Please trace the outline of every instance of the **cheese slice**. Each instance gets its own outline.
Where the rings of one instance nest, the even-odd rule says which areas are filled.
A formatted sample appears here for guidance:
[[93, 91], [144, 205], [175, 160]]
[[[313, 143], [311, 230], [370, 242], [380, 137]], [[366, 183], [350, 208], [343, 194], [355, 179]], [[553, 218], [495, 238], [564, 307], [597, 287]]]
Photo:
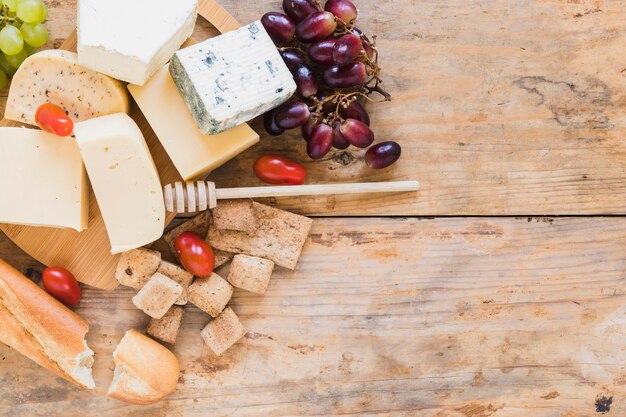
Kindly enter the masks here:
[[167, 65], [162, 68], [143, 86], [128, 85], [128, 89], [147, 119], [181, 176], [186, 180], [198, 179], [203, 178], [211, 171], [258, 142], [259, 136], [248, 125], [243, 124], [222, 133], [214, 135], [204, 135], [197, 126], [182, 97], [179, 93], [171, 77]]
[[74, 229], [80, 231], [87, 228], [89, 199], [87, 179], [78, 147], [75, 140], [71, 138], [62, 138], [43, 131], [23, 128], [1, 127], [0, 134], [0, 223], [5, 223], [35, 226], [45, 226]]
[[121, 112], [128, 112], [129, 108], [128, 94], [123, 84], [107, 76], [88, 69], [78, 64], [77, 53], [61, 50], [46, 50], [35, 54], [27, 58], [22, 64], [14, 76], [12, 80], [5, 112], [5, 118], [36, 126], [35, 113], [40, 105], [48, 102], [58, 105], [64, 109], [75, 123], [104, 115]]
[[119, 113], [89, 120], [75, 125], [74, 132], [111, 242], [111, 252], [115, 254], [143, 246], [156, 240], [162, 235], [165, 223], [165, 212], [162, 189], [158, 173], [144, 138], [137, 124], [127, 114]]
[[184, 98], [201, 131], [210, 134], [216, 134], [246, 122], [278, 106], [290, 98], [297, 88], [291, 74], [271, 39], [261, 23], [257, 21], [239, 29], [180, 50], [173, 55], [170, 65], [170, 69], [173, 79]]
[[79, 62], [87, 67], [127, 82], [141, 85], [170, 59], [172, 55], [192, 33], [196, 22], [198, 2], [193, 0], [78, 0], [78, 46]]

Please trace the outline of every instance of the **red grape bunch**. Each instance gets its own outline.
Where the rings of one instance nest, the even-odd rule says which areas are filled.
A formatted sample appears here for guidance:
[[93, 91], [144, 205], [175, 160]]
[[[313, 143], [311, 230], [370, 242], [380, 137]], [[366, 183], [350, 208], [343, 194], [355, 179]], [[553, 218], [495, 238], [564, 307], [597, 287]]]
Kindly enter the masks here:
[[400, 157], [401, 149], [397, 143], [390, 141], [371, 146], [375, 138], [370, 126], [370, 118], [363, 105], [366, 101], [377, 102], [391, 100], [391, 96], [383, 89], [375, 43], [356, 27], [357, 7], [349, 0], [327, 0], [324, 6], [317, 0], [283, 0], [284, 13], [269, 12], [262, 17], [261, 22], [278, 48], [281, 56], [292, 73], [298, 91], [290, 101], [265, 114], [265, 128], [269, 134], [277, 136], [289, 129], [300, 128], [307, 145], [307, 153], [313, 159], [321, 159], [333, 148], [343, 150], [351, 145], [360, 148], [369, 148], [365, 156], [366, 165], [376, 169], [384, 168], [394, 163]]

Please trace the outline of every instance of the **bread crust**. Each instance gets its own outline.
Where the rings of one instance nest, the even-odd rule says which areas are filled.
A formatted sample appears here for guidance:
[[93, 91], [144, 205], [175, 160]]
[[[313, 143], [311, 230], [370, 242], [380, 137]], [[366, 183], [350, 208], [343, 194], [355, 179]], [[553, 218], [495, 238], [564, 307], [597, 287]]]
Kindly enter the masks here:
[[70, 369], [74, 369], [78, 363], [77, 358], [93, 353], [85, 344], [85, 336], [89, 329], [88, 323], [74, 313], [14, 268], [4, 261], [0, 259], [0, 320], [3, 324], [0, 328], [0, 340], [18, 351], [45, 368], [70, 381], [87, 388], [92, 388], [70, 376]]
[[[118, 345], [114, 354], [114, 362], [121, 372], [120, 381], [126, 381], [122, 383], [112, 383], [107, 395], [122, 401], [134, 404], [151, 404], [159, 401], [174, 391], [178, 381], [180, 369], [178, 360], [172, 352], [157, 342], [134, 329], [129, 329]], [[146, 388], [146, 392], [142, 394], [137, 392], [133, 392], [125, 382], [140, 381]]]

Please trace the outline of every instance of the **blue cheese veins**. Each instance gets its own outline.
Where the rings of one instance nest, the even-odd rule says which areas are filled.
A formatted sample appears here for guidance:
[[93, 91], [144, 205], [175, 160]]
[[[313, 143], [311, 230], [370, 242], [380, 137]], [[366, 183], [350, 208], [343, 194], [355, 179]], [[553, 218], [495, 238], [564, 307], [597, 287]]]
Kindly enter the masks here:
[[206, 134], [216, 134], [244, 123], [287, 101], [296, 90], [296, 85], [290, 72], [284, 63], [272, 41], [260, 22], [258, 21], [234, 31], [178, 51], [172, 58], [170, 65], [170, 73], [201, 131]]

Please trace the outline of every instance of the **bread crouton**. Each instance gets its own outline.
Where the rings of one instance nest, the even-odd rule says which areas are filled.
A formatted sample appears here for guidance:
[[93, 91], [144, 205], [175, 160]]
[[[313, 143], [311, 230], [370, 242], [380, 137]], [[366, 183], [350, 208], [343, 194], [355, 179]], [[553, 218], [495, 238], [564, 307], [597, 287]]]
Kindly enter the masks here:
[[274, 262], [261, 258], [239, 254], [234, 256], [227, 279], [235, 287], [259, 294], [264, 294], [269, 283], [274, 266]]
[[176, 300], [175, 304], [180, 305], [184, 305], [188, 303], [187, 289], [191, 283], [193, 279], [193, 275], [181, 267], [172, 263], [166, 261], [162, 261], [159, 266], [157, 272], [162, 274], [170, 278], [178, 283], [183, 287], [183, 291], [179, 298]]
[[171, 307], [165, 315], [160, 319], [151, 318], [146, 330], [146, 333], [151, 336], [165, 342], [174, 344], [178, 334], [184, 311], [183, 307], [175, 305]]
[[213, 317], [217, 317], [228, 303], [233, 295], [233, 288], [228, 282], [214, 272], [210, 277], [198, 278], [192, 283], [188, 289], [188, 300], [193, 304]]
[[116, 268], [115, 277], [120, 284], [126, 286], [131, 287], [138, 290], [142, 288], [144, 285], [157, 270], [161, 261], [161, 253], [153, 250], [142, 248], [138, 248], [122, 253], [120, 257]]
[[181, 285], [163, 274], [155, 273], [143, 287], [132, 299], [134, 305], [148, 315], [153, 318], [159, 319], [163, 317], [182, 293], [183, 289]]
[[220, 315], [206, 325], [204, 329], [201, 331], [201, 335], [206, 345], [218, 356], [222, 354], [239, 340], [246, 334], [246, 330], [230, 307], [226, 307]]

